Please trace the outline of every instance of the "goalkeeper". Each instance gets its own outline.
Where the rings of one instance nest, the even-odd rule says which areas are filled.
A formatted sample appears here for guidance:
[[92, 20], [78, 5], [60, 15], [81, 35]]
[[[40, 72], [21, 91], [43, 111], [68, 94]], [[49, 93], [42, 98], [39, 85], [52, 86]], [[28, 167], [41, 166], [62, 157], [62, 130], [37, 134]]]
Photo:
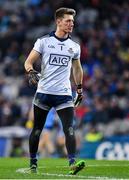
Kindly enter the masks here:
[[[74, 107], [79, 105], [82, 100], [82, 85], [83, 73], [79, 58], [80, 58], [80, 46], [72, 40], [69, 34], [72, 32], [74, 24], [74, 17], [76, 13], [74, 9], [64, 8], [60, 8], [56, 10], [55, 15], [56, 30], [47, 35], [40, 38], [36, 41], [33, 48], [25, 62], [25, 70], [27, 71], [29, 79], [29, 83], [33, 86], [37, 86], [37, 90], [33, 101], [34, 113], [34, 126], [29, 138], [30, 164], [30, 168], [32, 172], [36, 172], [37, 166], [37, 161], [36, 154], [37, 154], [40, 135], [44, 126], [48, 112], [53, 107], [55, 108], [61, 120], [63, 126], [63, 130], [65, 135], [66, 145], [67, 150], [70, 169], [69, 174], [75, 174], [85, 167], [85, 162], [83, 161], [76, 162], [75, 156], [76, 150], [76, 143], [73, 125]], [[77, 95], [73, 103], [70, 80], [71, 68], [77, 89]], [[34, 63], [40, 59], [41, 57], [41, 74], [34, 70], [33, 67]]]

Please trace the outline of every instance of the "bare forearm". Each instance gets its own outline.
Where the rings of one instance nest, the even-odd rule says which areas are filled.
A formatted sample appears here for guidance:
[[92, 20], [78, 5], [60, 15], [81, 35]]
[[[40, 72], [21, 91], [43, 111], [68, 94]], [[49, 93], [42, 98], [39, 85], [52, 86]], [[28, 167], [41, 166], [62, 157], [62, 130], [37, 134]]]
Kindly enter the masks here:
[[37, 51], [33, 50], [32, 50], [29, 55], [25, 62], [24, 66], [26, 71], [29, 72], [32, 68], [33, 70], [33, 65], [40, 57], [40, 55]]
[[74, 106], [77, 107], [81, 102], [83, 98], [83, 91], [82, 87], [83, 75], [83, 71], [81, 66], [80, 61], [78, 61], [74, 63], [73, 71], [73, 75], [76, 86], [77, 97], [76, 95], [74, 102]]
[[73, 74], [74, 80], [76, 85], [82, 84], [83, 78], [83, 71], [81, 65], [79, 65], [79, 66], [73, 69]]
[[24, 66], [26, 71], [29, 72], [32, 68], [33, 70], [33, 64], [27, 61], [26, 60]]
[[74, 80], [76, 84], [77, 85], [82, 84], [83, 77], [83, 73], [82, 70], [77, 70], [73, 73], [74, 77]]

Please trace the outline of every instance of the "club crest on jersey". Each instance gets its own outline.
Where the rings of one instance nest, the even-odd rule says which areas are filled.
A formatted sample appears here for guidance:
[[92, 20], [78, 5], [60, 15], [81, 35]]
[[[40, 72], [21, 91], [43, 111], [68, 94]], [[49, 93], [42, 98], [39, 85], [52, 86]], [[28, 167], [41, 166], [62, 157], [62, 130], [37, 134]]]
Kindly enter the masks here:
[[70, 54], [73, 54], [74, 52], [72, 48], [69, 48], [68, 51]]
[[55, 48], [54, 45], [48, 45], [48, 48]]
[[70, 56], [68, 56], [57, 54], [50, 54], [49, 60], [49, 64], [51, 65], [60, 66], [68, 66], [68, 62], [70, 61]]

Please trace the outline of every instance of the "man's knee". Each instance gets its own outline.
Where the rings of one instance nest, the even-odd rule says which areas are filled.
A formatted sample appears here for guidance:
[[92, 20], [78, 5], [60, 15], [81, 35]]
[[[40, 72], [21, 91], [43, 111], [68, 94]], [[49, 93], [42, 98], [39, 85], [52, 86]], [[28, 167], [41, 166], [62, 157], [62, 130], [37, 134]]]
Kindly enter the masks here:
[[33, 131], [33, 135], [36, 137], [39, 137], [41, 133], [41, 130], [37, 129]]
[[65, 136], [74, 136], [74, 129], [71, 125], [71, 127], [67, 128], [64, 129]]

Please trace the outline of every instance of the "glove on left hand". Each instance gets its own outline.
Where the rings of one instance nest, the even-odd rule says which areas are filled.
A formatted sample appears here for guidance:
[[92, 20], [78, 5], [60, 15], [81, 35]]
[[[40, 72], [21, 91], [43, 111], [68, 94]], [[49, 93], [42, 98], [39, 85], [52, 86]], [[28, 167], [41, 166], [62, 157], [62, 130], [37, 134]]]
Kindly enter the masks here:
[[74, 100], [74, 105], [75, 107], [79, 106], [82, 101], [83, 97], [82, 89], [82, 85], [81, 84], [77, 86], [77, 92], [76, 96]]

